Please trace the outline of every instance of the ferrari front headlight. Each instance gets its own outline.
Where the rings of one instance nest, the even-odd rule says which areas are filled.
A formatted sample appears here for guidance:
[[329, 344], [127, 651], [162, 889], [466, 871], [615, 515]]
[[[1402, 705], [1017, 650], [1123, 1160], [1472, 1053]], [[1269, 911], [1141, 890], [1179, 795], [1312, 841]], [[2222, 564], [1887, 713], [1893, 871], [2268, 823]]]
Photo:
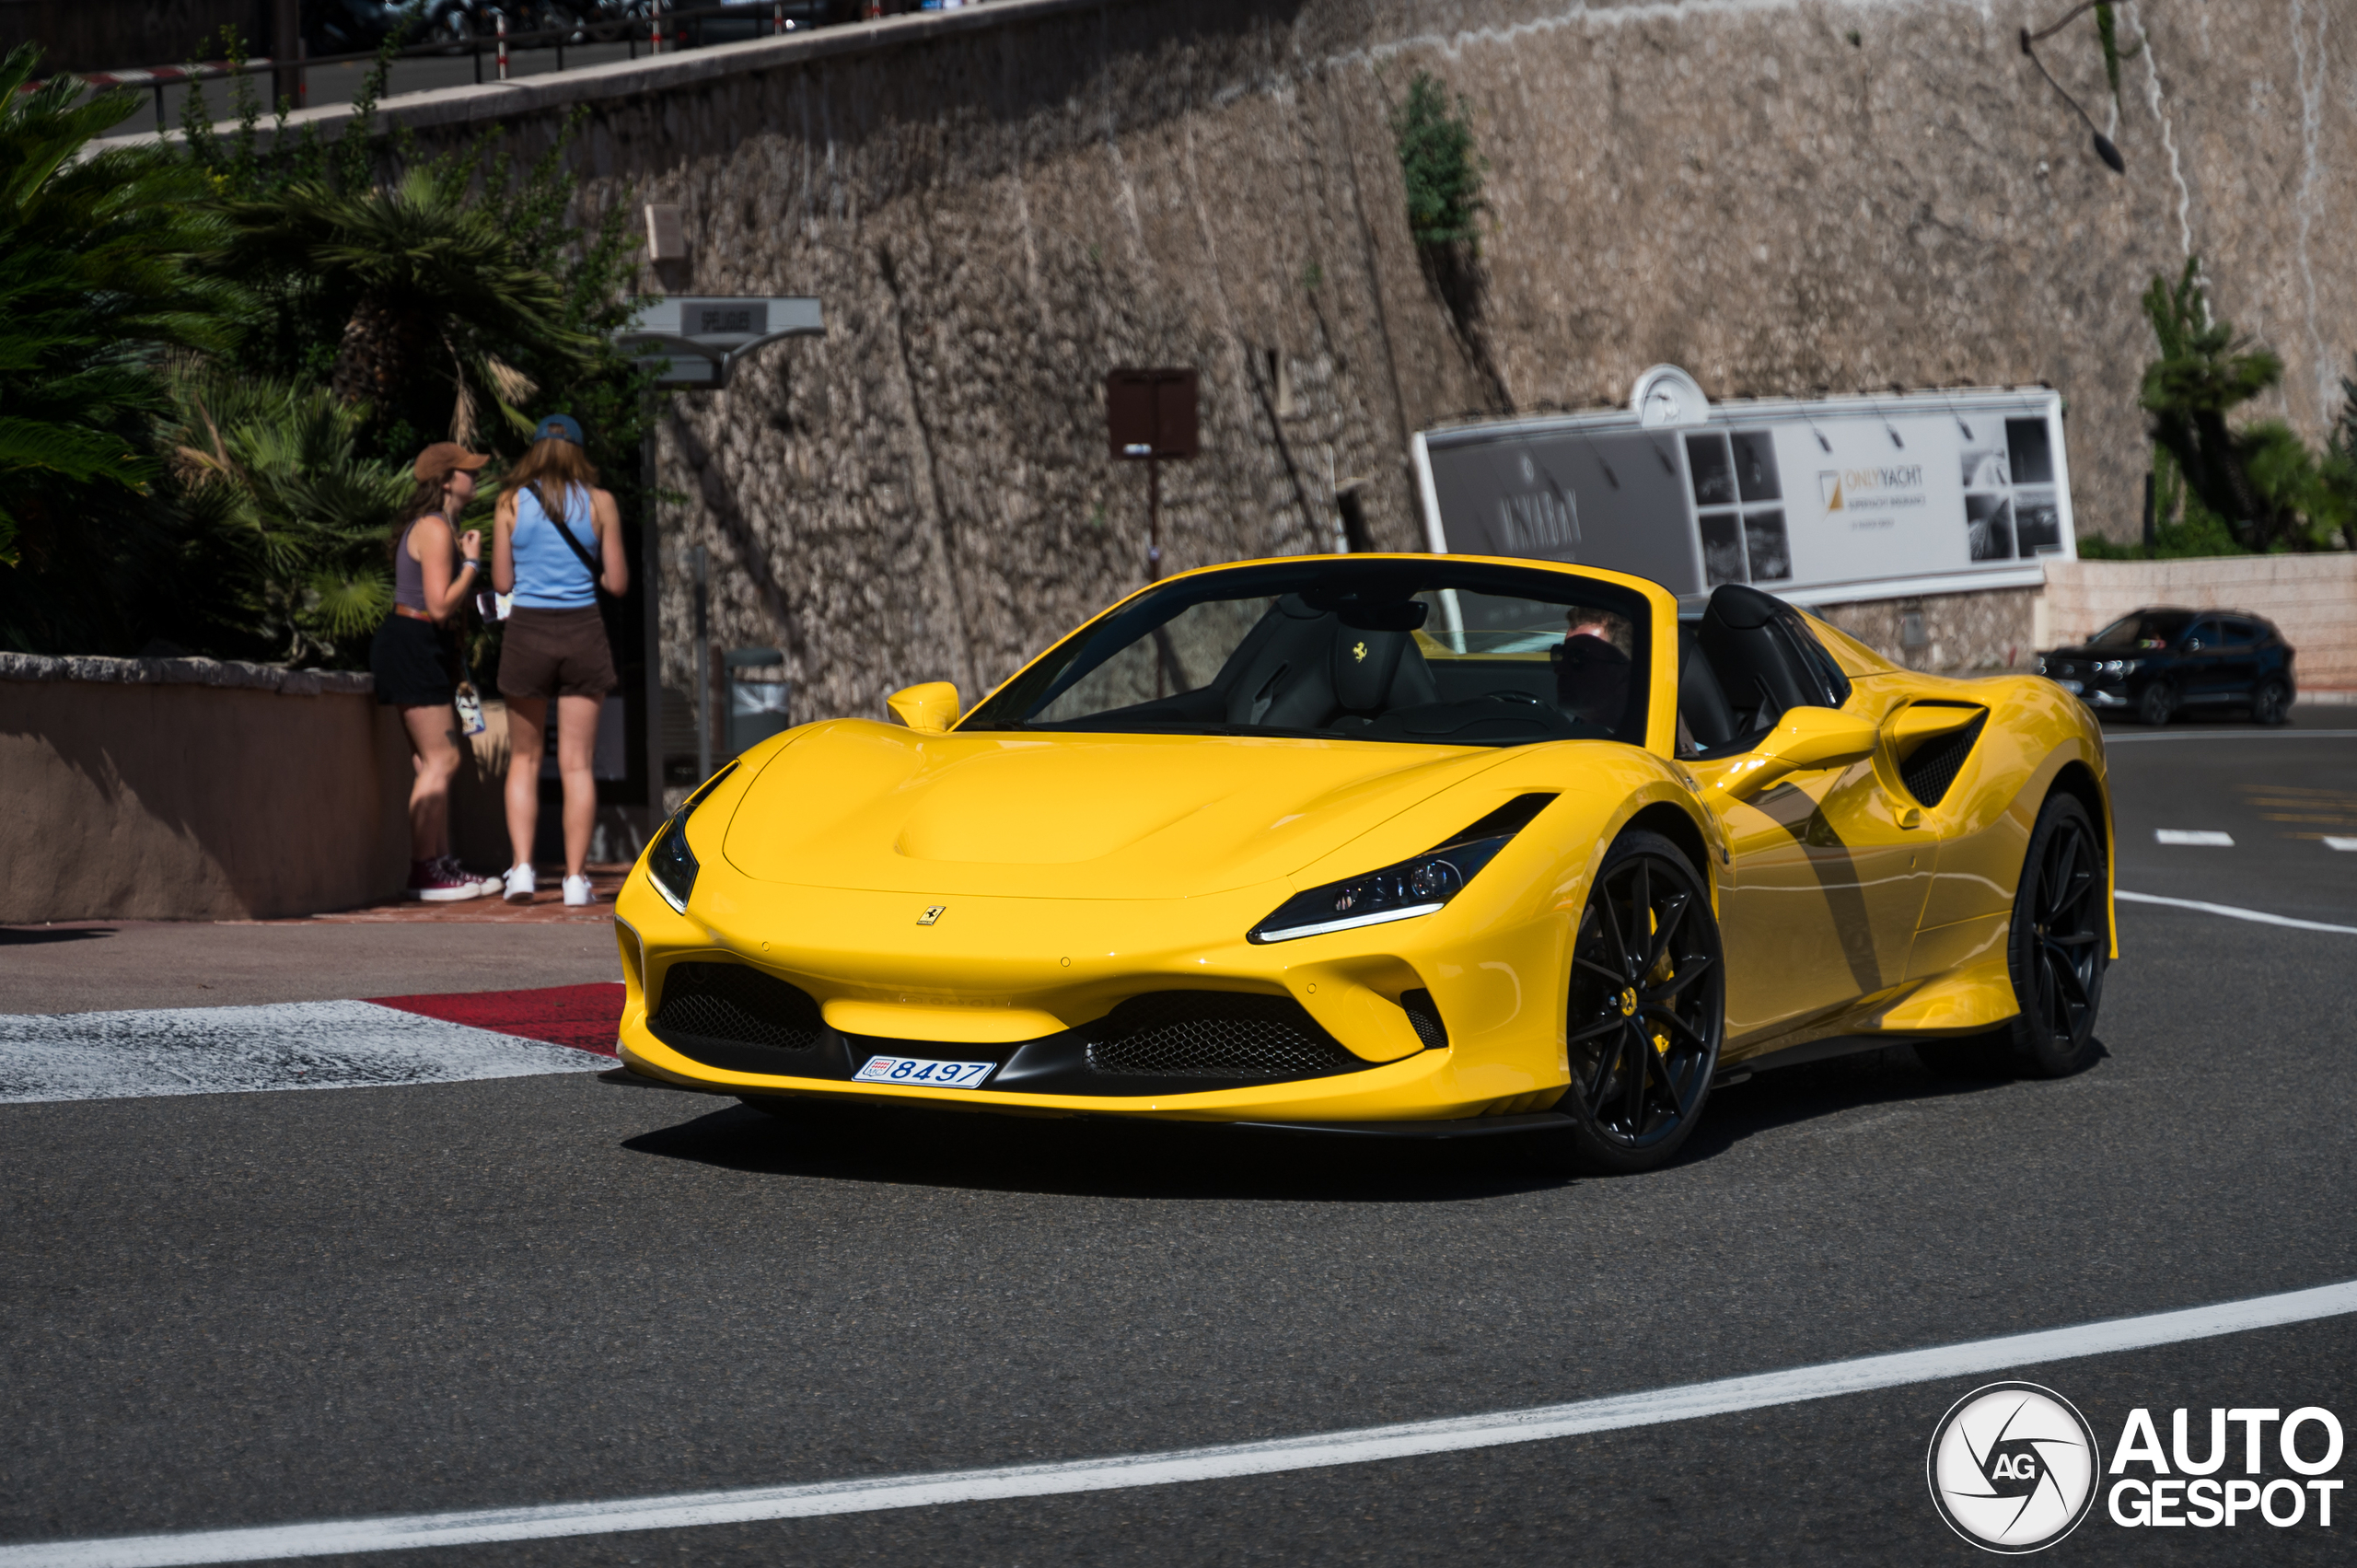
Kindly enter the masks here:
[[1376, 871], [1309, 889], [1288, 899], [1247, 935], [1250, 943], [1270, 944], [1422, 916], [1442, 910], [1522, 829], [1556, 797], [1551, 793], [1522, 796], [1429, 852]]
[[691, 814], [737, 766], [733, 761], [692, 793], [662, 826], [647, 854], [648, 878], [657, 892], [676, 912], [684, 914], [700, 866], [686, 839], [686, 823]]

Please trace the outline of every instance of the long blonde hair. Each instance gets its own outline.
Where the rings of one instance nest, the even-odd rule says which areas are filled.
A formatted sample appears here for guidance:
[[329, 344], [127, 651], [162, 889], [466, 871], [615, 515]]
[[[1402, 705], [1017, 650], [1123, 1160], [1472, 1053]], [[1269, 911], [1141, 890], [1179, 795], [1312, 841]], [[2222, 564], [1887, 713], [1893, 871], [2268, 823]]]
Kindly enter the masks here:
[[552, 519], [563, 517], [565, 493], [574, 489], [590, 490], [598, 484], [598, 474], [583, 447], [559, 436], [536, 441], [503, 478], [503, 490], [518, 494], [528, 487], [536, 493], [546, 514]]

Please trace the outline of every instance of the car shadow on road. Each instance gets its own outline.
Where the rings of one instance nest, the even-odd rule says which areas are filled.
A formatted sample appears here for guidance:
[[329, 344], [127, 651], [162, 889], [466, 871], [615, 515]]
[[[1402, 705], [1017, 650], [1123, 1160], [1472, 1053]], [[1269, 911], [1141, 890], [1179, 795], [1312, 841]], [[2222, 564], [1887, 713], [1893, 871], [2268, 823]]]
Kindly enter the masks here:
[[624, 1141], [633, 1152], [759, 1174], [888, 1184], [1079, 1196], [1187, 1200], [1247, 1199], [1319, 1202], [1438, 1202], [1478, 1200], [1562, 1186], [1565, 1179], [1516, 1152], [1493, 1147], [1510, 1138], [1440, 1143], [1294, 1133], [1189, 1123], [1030, 1118], [837, 1105], [810, 1101], [773, 1114], [737, 1105]]
[[0, 947], [45, 945], [111, 937], [117, 935], [116, 929], [109, 926], [0, 926]]
[[[1467, 1202], [1563, 1187], [1580, 1179], [1562, 1166], [1555, 1141], [1546, 1134], [1437, 1142], [1294, 1133], [1200, 1123], [1022, 1117], [813, 1101], [783, 1102], [775, 1113], [733, 1104], [624, 1141], [625, 1150], [749, 1173], [898, 1185], [1082, 1196], [1187, 1200], [1228, 1199], [1395, 1203]], [[2008, 1080], [1932, 1073], [1903, 1045], [1762, 1074], [1715, 1092], [1701, 1124], [1671, 1167], [1710, 1159], [1748, 1139], [1878, 1107], [1918, 1105], [2002, 1090]]]
[[[1878, 1108], [1914, 1106], [2002, 1090], [2018, 1080], [1998, 1076], [1964, 1076], [1935, 1072], [1924, 1065], [1910, 1048], [1903, 1044], [1759, 1074], [1749, 1080], [1715, 1090], [1701, 1122], [1678, 1156], [1678, 1165], [1712, 1158], [1748, 1138]], [[2109, 1055], [2097, 1040], [2097, 1062]]]

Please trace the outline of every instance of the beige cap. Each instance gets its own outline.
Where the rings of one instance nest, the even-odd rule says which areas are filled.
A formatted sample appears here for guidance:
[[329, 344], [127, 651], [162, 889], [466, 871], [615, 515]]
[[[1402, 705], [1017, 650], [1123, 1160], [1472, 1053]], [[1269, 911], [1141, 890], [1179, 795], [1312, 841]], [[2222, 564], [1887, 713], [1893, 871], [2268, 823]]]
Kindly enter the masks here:
[[457, 443], [445, 441], [429, 445], [420, 453], [413, 467], [414, 477], [422, 482], [444, 479], [456, 470], [476, 471], [484, 467], [490, 460], [489, 456], [471, 452]]

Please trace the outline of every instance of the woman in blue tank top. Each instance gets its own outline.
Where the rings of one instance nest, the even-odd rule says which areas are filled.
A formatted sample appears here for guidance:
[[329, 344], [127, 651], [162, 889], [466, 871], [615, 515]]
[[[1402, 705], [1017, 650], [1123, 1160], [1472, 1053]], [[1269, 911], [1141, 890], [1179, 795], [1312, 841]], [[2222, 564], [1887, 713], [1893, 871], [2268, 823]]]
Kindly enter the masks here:
[[504, 880], [508, 902], [530, 903], [537, 889], [532, 859], [539, 818], [539, 790], [549, 702], [557, 703], [557, 765], [562, 784], [565, 904], [591, 903], [586, 863], [597, 804], [592, 756], [603, 702], [619, 687], [598, 601], [598, 587], [615, 597], [627, 593], [630, 582], [617, 506], [583, 450], [581, 426], [566, 414], [542, 420], [533, 445], [507, 475], [495, 512], [494, 586], [514, 598], [502, 645], [499, 687], [507, 703], [511, 759], [505, 792], [513, 862]]

